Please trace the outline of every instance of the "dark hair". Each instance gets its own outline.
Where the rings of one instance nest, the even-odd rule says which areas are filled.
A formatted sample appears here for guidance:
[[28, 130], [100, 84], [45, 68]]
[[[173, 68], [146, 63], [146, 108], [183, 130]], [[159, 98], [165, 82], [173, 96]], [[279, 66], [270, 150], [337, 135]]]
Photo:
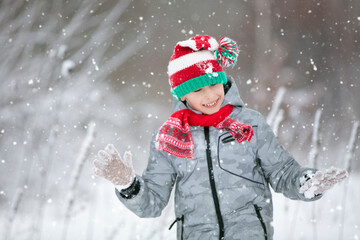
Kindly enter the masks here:
[[226, 84], [222, 86], [224, 86], [224, 90], [225, 96], [226, 94], [231, 87], [232, 84], [231, 81], [228, 80]]

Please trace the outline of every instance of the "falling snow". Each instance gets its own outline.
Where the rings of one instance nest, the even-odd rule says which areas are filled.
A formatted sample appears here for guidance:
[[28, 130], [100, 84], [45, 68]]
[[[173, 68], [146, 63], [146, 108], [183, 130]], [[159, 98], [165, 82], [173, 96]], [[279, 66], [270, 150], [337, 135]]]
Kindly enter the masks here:
[[310, 62], [312, 66], [314, 71], [317, 71], [317, 68], [315, 64], [313, 59], [311, 58], [310, 57]]
[[[172, 198], [159, 219], [139, 219], [117, 201], [111, 185], [93, 175], [92, 162], [96, 157], [97, 151], [109, 143], [115, 144], [120, 151], [133, 151], [135, 170], [139, 175], [146, 167], [150, 140], [154, 131], [158, 129], [171, 112], [172, 98], [170, 94], [166, 69], [175, 44], [197, 34], [209, 34], [218, 39], [226, 36], [238, 41], [241, 50], [238, 62], [234, 69], [224, 69], [234, 77], [246, 106], [271, 116], [279, 139], [301, 164], [307, 165], [315, 113], [319, 109], [323, 110], [319, 129], [318, 168], [326, 168], [330, 166], [347, 167], [352, 170], [347, 182], [338, 186], [314, 204], [288, 200], [282, 195], [273, 193], [275, 239], [312, 239], [316, 233], [317, 239], [332, 239], [342, 234], [344, 239], [360, 239], [359, 214], [360, 157], [359, 136], [352, 136], [352, 127], [359, 118], [360, 86], [359, 4], [349, 1], [341, 7], [334, 1], [311, 2], [296, 5], [293, 1], [278, 2], [276, 6], [247, 0], [239, 1], [208, 0], [207, 4], [200, 7], [196, 1], [109, 1], [101, 2], [80, 0], [61, 3], [54, 1], [27, 1], [1, 1], [0, 6], [1, 75], [0, 120], [0, 229], [2, 239], [175, 239], [176, 227], [168, 232], [167, 228], [175, 218]], [[91, 122], [96, 122], [95, 138], [88, 145], [88, 154], [82, 146]], [[203, 172], [195, 163], [185, 162], [178, 167], [185, 172], [192, 168]], [[286, 90], [279, 100], [276, 96], [283, 86]], [[68, 231], [64, 237], [64, 227], [67, 223]], [[214, 72], [209, 65], [207, 71]]]

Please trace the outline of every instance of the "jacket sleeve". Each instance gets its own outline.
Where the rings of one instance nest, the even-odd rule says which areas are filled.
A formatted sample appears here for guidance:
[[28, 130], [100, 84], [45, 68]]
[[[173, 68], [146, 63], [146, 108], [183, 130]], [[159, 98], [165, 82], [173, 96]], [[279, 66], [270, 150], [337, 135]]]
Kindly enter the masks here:
[[266, 179], [270, 184], [274, 191], [283, 193], [287, 198], [308, 201], [316, 200], [322, 196], [320, 195], [311, 199], [307, 199], [303, 194], [299, 192], [300, 186], [301, 188], [300, 178], [307, 175], [308, 171], [316, 172], [316, 169], [301, 167], [299, 164], [283, 146], [277, 140], [270, 126], [266, 122], [265, 118], [259, 113], [257, 136], [257, 157], [260, 162], [262, 168]]
[[155, 135], [151, 141], [150, 154], [147, 167], [142, 176], [136, 175], [136, 184], [139, 188], [138, 192], [135, 196], [128, 198], [116, 189], [115, 190], [117, 196], [124, 205], [138, 216], [144, 218], [160, 216], [162, 211], [167, 204], [176, 178], [176, 173], [170, 162], [170, 158], [166, 152], [162, 151], [157, 151], [155, 147]]

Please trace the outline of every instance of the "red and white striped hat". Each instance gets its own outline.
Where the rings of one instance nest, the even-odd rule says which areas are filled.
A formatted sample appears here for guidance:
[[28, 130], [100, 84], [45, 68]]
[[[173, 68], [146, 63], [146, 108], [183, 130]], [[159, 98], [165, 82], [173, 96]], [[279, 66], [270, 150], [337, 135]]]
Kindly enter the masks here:
[[175, 47], [174, 52], [170, 60], [168, 67], [169, 82], [171, 87], [171, 91], [174, 97], [178, 100], [185, 95], [200, 88], [210, 85], [221, 83], [226, 84], [227, 82], [227, 78], [222, 66], [226, 67], [235, 65], [239, 52], [237, 45], [233, 40], [225, 37], [218, 42], [213, 37], [205, 35], [198, 35], [196, 36], [184, 41], [178, 42]]

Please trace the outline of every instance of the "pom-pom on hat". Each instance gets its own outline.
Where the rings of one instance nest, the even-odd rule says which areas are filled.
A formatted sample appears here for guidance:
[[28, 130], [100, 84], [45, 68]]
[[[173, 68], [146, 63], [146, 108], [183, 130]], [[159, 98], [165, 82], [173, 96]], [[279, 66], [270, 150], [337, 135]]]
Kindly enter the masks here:
[[212, 36], [202, 35], [198, 35], [187, 40], [178, 42], [169, 63], [168, 68], [169, 81], [171, 88], [172, 95], [178, 100], [185, 95], [200, 88], [220, 83], [227, 84], [227, 77], [222, 67], [235, 66], [239, 52], [236, 42], [226, 37], [222, 38], [218, 43]]

